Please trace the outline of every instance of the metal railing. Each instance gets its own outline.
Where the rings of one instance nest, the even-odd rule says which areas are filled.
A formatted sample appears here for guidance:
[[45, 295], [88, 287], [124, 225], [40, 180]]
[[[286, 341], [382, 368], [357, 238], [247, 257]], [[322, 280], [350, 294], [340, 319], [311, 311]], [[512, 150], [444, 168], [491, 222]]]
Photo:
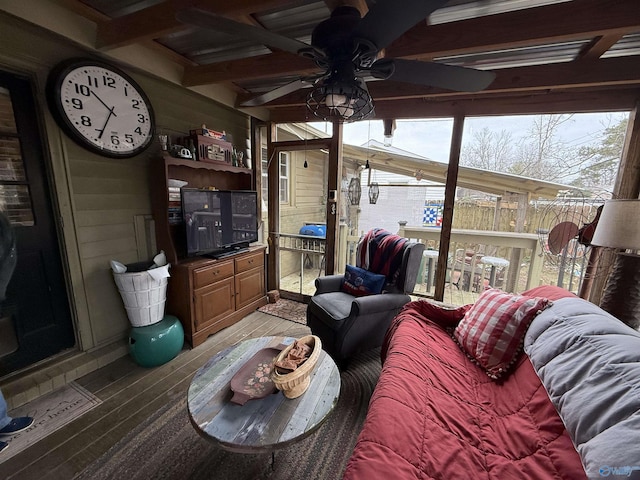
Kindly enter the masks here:
[[325, 252], [326, 241], [325, 237], [295, 234], [277, 233], [276, 236], [280, 250], [307, 253], [315, 253], [324, 254]]
[[305, 293], [305, 283], [304, 274], [305, 256], [312, 255], [321, 255], [320, 265], [318, 271], [318, 277], [324, 268], [324, 258], [326, 245], [326, 241], [325, 237], [298, 234], [276, 233], [275, 235], [278, 247], [280, 251], [287, 251], [300, 253], [300, 272], [299, 293]]

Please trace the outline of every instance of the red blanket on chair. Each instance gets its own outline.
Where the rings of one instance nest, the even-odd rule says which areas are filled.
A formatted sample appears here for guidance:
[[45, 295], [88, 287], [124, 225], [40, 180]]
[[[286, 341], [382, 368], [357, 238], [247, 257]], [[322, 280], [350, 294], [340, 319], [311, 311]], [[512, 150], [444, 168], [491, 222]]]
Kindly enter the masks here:
[[526, 355], [522, 355], [514, 371], [502, 382], [493, 381], [461, 351], [443, 327], [457, 324], [467, 307], [447, 311], [425, 301], [409, 303], [393, 321], [382, 349], [383, 369], [371, 401], [366, 421], [344, 475], [346, 480], [439, 479], [507, 480], [512, 479], [585, 479], [580, 459], [564, 426]]
[[393, 276], [397, 273], [402, 261], [404, 249], [408, 241], [407, 239], [380, 228], [374, 228], [365, 234], [358, 244], [357, 254], [356, 258], [357, 262], [357, 266], [365, 269], [369, 271], [387, 276], [387, 281], [392, 282]]

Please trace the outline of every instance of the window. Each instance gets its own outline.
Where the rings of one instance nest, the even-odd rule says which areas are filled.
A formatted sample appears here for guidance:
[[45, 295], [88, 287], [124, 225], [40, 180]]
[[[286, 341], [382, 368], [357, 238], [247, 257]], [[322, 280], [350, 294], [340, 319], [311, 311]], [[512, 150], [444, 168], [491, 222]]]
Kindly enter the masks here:
[[279, 191], [280, 203], [289, 203], [289, 187], [290, 173], [289, 168], [290, 164], [289, 159], [289, 152], [279, 152]]
[[[288, 152], [279, 152], [279, 198], [281, 203], [289, 203], [290, 199], [289, 193], [290, 177], [290, 157]], [[262, 197], [265, 202], [268, 197], [268, 171], [269, 161], [266, 147], [261, 148], [262, 179], [262, 183], [261, 187], [262, 191]]]
[[4, 211], [14, 225], [27, 226], [34, 226], [34, 217], [30, 192], [23, 161], [21, 139], [14, 118], [14, 108], [9, 90], [0, 86], [0, 210]]

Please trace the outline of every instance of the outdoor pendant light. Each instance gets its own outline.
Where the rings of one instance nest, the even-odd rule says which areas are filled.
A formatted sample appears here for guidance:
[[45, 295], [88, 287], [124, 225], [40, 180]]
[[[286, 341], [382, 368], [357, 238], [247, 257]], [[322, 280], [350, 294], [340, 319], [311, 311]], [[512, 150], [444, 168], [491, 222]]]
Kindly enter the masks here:
[[379, 196], [379, 186], [377, 182], [374, 182], [370, 184], [368, 193], [369, 199], [369, 203], [372, 204], [376, 204]]
[[351, 205], [359, 205], [361, 196], [361, 190], [360, 181], [358, 177], [352, 177], [348, 187], [348, 194], [349, 200]]

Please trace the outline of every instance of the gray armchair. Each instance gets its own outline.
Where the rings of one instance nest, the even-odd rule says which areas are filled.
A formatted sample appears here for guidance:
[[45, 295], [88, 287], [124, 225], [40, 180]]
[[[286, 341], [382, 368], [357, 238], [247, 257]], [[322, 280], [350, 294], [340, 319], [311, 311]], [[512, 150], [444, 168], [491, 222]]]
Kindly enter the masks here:
[[387, 282], [381, 294], [357, 297], [341, 290], [344, 275], [333, 275], [317, 278], [315, 282], [316, 290], [307, 307], [307, 323], [313, 334], [318, 336], [322, 341], [323, 347], [339, 365], [344, 366], [347, 360], [357, 352], [364, 351], [380, 346], [392, 319], [410, 299], [409, 294], [413, 292], [425, 245], [420, 243], [407, 242], [401, 253], [402, 257], [398, 271], [392, 282]]

